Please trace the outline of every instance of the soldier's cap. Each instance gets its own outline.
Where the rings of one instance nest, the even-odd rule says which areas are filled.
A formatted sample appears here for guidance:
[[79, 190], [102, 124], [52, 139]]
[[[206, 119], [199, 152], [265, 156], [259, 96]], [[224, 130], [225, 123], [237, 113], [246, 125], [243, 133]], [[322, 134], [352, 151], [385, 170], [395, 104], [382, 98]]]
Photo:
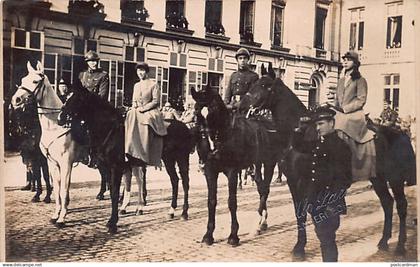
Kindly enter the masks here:
[[139, 62], [136, 66], [136, 69], [142, 69], [146, 71], [147, 74], [149, 71], [149, 67], [147, 63], [143, 62]]
[[86, 62], [91, 61], [99, 61], [100, 59], [99, 55], [95, 52], [91, 50], [89, 50], [85, 55], [85, 60]]
[[240, 55], [243, 55], [247, 57], [248, 57], [248, 59], [250, 58], [250, 54], [248, 50], [245, 48], [239, 48], [236, 53], [235, 56], [236, 60]]
[[61, 85], [67, 85], [67, 84], [62, 77], [61, 79], [60, 79], [58, 84]]
[[312, 111], [311, 118], [312, 122], [314, 122], [322, 120], [332, 120], [336, 114], [336, 112], [330, 108], [326, 106], [320, 106], [316, 108]]
[[342, 57], [342, 59], [345, 59], [346, 58], [351, 60], [357, 64], [359, 64], [360, 66], [359, 56], [357, 52], [353, 51], [349, 51], [345, 53]]

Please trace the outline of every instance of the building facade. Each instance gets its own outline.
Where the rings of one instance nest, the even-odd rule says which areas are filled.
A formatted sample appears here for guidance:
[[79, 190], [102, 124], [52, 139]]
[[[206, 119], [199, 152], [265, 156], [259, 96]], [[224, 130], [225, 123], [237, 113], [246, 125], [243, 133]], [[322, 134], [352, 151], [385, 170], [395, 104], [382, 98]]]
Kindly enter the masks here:
[[34, 1], [3, 1], [4, 93], [6, 107], [20, 80], [26, 73], [26, 61], [31, 61], [33, 65], [38, 60], [42, 62], [50, 82], [56, 87], [61, 77], [71, 84], [86, 67], [83, 56], [89, 50], [97, 51], [101, 59], [100, 66], [109, 72], [111, 81], [109, 100], [116, 106], [130, 103], [133, 85], [136, 81], [135, 63], [145, 60], [151, 67], [151, 77], [159, 83], [162, 95], [161, 104], [178, 99], [188, 99], [192, 88], [199, 89], [207, 85], [223, 94], [232, 73], [237, 69], [235, 53], [239, 47], [246, 47], [251, 53], [251, 65], [258, 73], [262, 64], [272, 63], [278, 74], [307, 106], [326, 101], [327, 94], [336, 87], [340, 69], [340, 31], [341, 1], [333, 0], [151, 0], [136, 1], [122, 0], [69, 1], [65, 0]]
[[414, 20], [419, 16], [419, 0], [344, 0], [342, 4], [342, 23], [341, 54], [348, 50], [354, 50], [359, 53], [361, 60], [361, 73], [368, 81], [368, 97], [365, 109], [374, 117], [378, 117], [383, 108], [382, 104], [384, 100], [390, 101], [392, 107], [398, 111], [401, 118], [409, 115], [414, 116], [416, 104], [416, 88], [415, 79], [419, 74], [415, 72], [415, 59], [416, 49], [415, 24], [420, 22]]

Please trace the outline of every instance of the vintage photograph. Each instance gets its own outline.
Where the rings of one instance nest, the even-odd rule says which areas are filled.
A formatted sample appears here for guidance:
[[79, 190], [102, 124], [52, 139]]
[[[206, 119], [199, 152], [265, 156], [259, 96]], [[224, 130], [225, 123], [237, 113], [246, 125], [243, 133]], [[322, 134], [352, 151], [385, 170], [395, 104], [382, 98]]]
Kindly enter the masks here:
[[420, 94], [420, 0], [2, 0], [1, 5], [1, 86], [3, 128], [0, 149], [1, 229], [1, 262], [76, 262], [80, 263], [109, 262], [355, 262], [418, 263], [416, 151], [416, 111]]

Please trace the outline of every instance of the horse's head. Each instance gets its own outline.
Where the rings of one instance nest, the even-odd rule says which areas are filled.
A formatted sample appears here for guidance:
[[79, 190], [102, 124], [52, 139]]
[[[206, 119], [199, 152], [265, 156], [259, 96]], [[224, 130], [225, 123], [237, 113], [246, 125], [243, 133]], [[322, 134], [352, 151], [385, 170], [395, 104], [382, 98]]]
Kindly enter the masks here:
[[247, 95], [249, 99], [249, 105], [255, 108], [263, 109], [268, 108], [269, 110], [272, 105], [275, 98], [275, 90], [274, 86], [275, 78], [275, 74], [271, 63], [269, 63], [268, 70], [265, 69], [264, 65], [262, 65], [261, 70], [261, 78], [256, 82], [252, 85]]
[[80, 87], [81, 88], [74, 88], [74, 89], [70, 96], [66, 101], [62, 107], [58, 117], [58, 121], [59, 125], [63, 125], [70, 122], [74, 120], [86, 120], [86, 116], [90, 109], [89, 101], [90, 95], [88, 91], [84, 88]]
[[13, 109], [19, 109], [24, 108], [29, 105], [34, 103], [35, 100], [39, 102], [41, 96], [42, 96], [44, 88], [48, 82], [48, 78], [43, 74], [43, 69], [40, 62], [38, 60], [37, 69], [34, 69], [28, 60], [27, 67], [28, 71], [28, 75], [22, 78], [21, 85], [17, 87], [17, 91], [15, 93], [12, 97], [11, 102]]

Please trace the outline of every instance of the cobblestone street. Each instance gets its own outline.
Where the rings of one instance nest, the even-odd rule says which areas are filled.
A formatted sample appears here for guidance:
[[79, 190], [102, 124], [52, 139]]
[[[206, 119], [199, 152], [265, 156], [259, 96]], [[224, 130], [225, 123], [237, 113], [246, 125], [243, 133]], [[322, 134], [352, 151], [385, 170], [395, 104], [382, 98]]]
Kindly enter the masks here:
[[[134, 186], [131, 204], [126, 215], [120, 216], [118, 233], [112, 236], [107, 233], [105, 225], [110, 215], [109, 191], [105, 201], [97, 201], [95, 197], [99, 190], [99, 176], [96, 171], [86, 170], [84, 166], [75, 167], [70, 193], [71, 197], [65, 228], [59, 229], [48, 222], [54, 210], [54, 204], [31, 203], [32, 192], [20, 191], [17, 186], [6, 187], [6, 261], [82, 261], [86, 262], [113, 261], [266, 261], [274, 262], [294, 261], [290, 253], [295, 243], [297, 234], [294, 210], [290, 193], [286, 185], [272, 184], [268, 203], [268, 230], [258, 237], [254, 235], [258, 220], [257, 208], [258, 194], [255, 186], [248, 184], [238, 191], [238, 211], [240, 246], [234, 248], [226, 243], [230, 230], [230, 218], [227, 202], [227, 179], [220, 174], [217, 213], [216, 218], [215, 243], [212, 247], [201, 243], [201, 239], [206, 230], [207, 216], [207, 191], [204, 177], [197, 169], [193, 163], [190, 172], [191, 179], [189, 221], [180, 220], [181, 210], [177, 210], [174, 219], [168, 219], [166, 214], [170, 205], [171, 192], [169, 178], [164, 171], [148, 168], [148, 204], [143, 215], [135, 216], [137, 185]], [[403, 257], [393, 256], [398, 234], [398, 215], [394, 209], [393, 236], [390, 241], [390, 250], [386, 252], [378, 252], [376, 245], [381, 236], [383, 224], [383, 213], [378, 199], [373, 190], [369, 189], [367, 181], [353, 184], [346, 199], [349, 206], [347, 215], [342, 217], [341, 226], [337, 234], [339, 261], [417, 261], [417, 227], [414, 223], [416, 212], [416, 186], [405, 188], [408, 196], [407, 241], [407, 254]], [[321, 261], [319, 242], [315, 236], [312, 223], [308, 227], [307, 261], [314, 262]], [[92, 174], [94, 179], [82, 179], [78, 176], [84, 173]], [[182, 188], [181, 186], [178, 206], [182, 207]], [[20, 174], [18, 167], [15, 172]]]

